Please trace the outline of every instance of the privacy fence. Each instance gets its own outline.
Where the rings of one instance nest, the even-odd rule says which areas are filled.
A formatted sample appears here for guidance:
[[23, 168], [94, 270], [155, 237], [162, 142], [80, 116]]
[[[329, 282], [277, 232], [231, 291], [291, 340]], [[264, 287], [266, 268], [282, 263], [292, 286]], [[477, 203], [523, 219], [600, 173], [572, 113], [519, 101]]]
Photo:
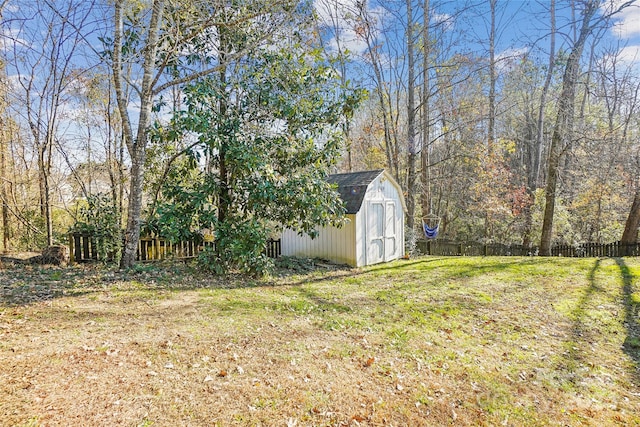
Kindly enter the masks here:
[[[184, 260], [196, 257], [207, 248], [215, 248], [215, 243], [202, 241], [202, 239], [196, 239], [173, 242], [163, 238], [141, 237], [138, 244], [137, 257], [137, 261], [157, 261], [169, 259], [182, 259]], [[108, 261], [113, 259], [113, 254], [106, 254], [106, 261], [101, 248], [101, 239], [89, 233], [72, 233], [69, 235], [70, 257], [70, 262]], [[268, 240], [265, 250], [265, 253], [268, 257], [277, 258], [281, 255], [281, 244], [280, 240]]]
[[[474, 242], [467, 242], [463, 243], [444, 240], [417, 241], [417, 248], [422, 254], [444, 256], [534, 256], [539, 254], [538, 247], [526, 247], [521, 245], [485, 244]], [[640, 244], [623, 244], [617, 242], [607, 244], [589, 243], [573, 245], [557, 245], [551, 248], [551, 256], [574, 257], [607, 257], [640, 256]]]

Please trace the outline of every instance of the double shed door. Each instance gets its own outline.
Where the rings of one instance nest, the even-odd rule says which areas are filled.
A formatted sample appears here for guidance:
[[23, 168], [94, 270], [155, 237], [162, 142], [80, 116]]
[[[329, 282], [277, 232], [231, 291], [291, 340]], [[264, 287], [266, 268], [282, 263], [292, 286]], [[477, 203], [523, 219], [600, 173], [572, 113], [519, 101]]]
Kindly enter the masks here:
[[398, 243], [397, 239], [396, 220], [396, 203], [392, 200], [373, 200], [368, 202], [367, 219], [367, 264], [373, 264], [388, 261], [397, 258]]

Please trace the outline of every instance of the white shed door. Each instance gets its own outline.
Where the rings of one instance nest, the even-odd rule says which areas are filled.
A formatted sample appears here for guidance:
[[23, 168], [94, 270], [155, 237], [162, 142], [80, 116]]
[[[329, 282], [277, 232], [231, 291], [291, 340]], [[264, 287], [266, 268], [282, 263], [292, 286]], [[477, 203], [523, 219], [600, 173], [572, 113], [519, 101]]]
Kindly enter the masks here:
[[396, 258], [397, 245], [396, 234], [396, 214], [395, 203], [392, 201], [387, 201], [385, 205], [385, 217], [384, 240], [384, 260], [388, 261]]
[[367, 223], [368, 227], [367, 232], [367, 264], [373, 264], [397, 258], [396, 254], [398, 246], [396, 224], [396, 208], [394, 201], [370, 201], [368, 206], [367, 219]]
[[385, 206], [383, 202], [378, 202], [370, 201], [368, 205], [367, 218], [367, 228], [366, 232], [367, 236], [367, 264], [373, 264], [385, 261]]

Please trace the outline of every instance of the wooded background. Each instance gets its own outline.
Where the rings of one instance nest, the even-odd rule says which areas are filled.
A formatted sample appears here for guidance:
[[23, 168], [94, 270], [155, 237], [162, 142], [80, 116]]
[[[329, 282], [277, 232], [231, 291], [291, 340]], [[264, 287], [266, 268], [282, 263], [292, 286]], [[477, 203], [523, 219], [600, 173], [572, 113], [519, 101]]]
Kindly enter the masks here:
[[92, 228], [120, 240], [120, 229], [126, 229], [122, 266], [132, 265], [140, 233], [157, 233], [177, 241], [214, 224], [215, 232], [238, 233], [238, 240], [263, 242], [278, 230], [274, 222], [310, 232], [314, 225], [339, 221], [340, 209], [321, 180], [327, 173], [386, 168], [406, 191], [408, 229], [419, 237], [422, 220], [440, 223], [439, 236], [450, 240], [540, 246], [540, 254], [549, 254], [551, 244], [635, 242], [640, 218], [640, 67], [616, 29], [638, 6], [635, 1], [553, 0], [539, 4], [490, 0], [481, 2], [395, 1], [378, 2], [326, 0], [304, 1], [154, 1], [3, 0], [0, 4], [2, 35], [0, 70], [0, 183], [2, 246], [3, 251], [37, 249], [66, 240], [70, 229]]

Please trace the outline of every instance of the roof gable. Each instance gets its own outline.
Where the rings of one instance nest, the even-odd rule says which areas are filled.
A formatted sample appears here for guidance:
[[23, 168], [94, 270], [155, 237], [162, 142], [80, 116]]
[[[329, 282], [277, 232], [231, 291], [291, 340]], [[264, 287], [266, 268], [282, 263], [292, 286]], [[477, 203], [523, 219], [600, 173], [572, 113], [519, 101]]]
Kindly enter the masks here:
[[366, 193], [368, 185], [372, 183], [378, 176], [384, 172], [383, 168], [378, 170], [335, 174], [327, 176], [327, 181], [338, 186], [337, 190], [345, 204], [346, 214], [356, 214], [360, 209]]

